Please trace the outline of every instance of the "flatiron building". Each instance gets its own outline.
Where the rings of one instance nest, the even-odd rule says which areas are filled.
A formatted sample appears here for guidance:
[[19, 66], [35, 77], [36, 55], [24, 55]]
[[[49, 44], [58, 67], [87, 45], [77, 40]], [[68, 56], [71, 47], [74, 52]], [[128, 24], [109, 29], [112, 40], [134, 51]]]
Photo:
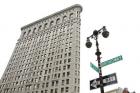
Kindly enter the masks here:
[[80, 81], [80, 26], [81, 22], [80, 15], [82, 8], [81, 6], [76, 4], [72, 6], [55, 13], [43, 18], [26, 25], [21, 28], [21, 34], [17, 42], [14, 50], [7, 66], [2, 77], [1, 78], [0, 89], [0, 93], [79, 93]]

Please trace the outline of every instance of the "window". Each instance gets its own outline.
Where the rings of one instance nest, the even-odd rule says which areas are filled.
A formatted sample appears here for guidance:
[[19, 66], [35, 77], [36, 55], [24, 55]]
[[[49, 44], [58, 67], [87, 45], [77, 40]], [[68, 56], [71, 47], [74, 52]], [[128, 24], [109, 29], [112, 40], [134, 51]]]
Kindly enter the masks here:
[[71, 56], [71, 52], [70, 51], [68, 55]]
[[69, 91], [69, 87], [64, 88], [67, 89], [64, 91], [68, 92]]
[[77, 13], [77, 17], [78, 17], [80, 12], [78, 10]]
[[45, 90], [45, 93], [48, 93], [48, 90]]
[[24, 38], [26, 33], [26, 32], [24, 32], [23, 35]]
[[68, 62], [71, 62], [71, 58], [70, 59], [69, 57]]
[[70, 47], [72, 44], [72, 42], [69, 42]]
[[70, 74], [70, 72], [67, 72], [67, 78]]
[[38, 29], [38, 31], [40, 31], [42, 26], [40, 25]]
[[52, 81], [52, 86], [54, 86], [54, 81]]
[[48, 75], [47, 80], [51, 79], [50, 78], [50, 75]]
[[64, 93], [64, 88], [61, 88], [61, 93]]
[[69, 51], [71, 51], [71, 49], [73, 48], [69, 47]]
[[70, 69], [70, 65], [67, 65], [67, 69]]
[[75, 85], [77, 83], [77, 79], [75, 77]]
[[47, 70], [45, 70], [45, 74], [47, 74]]
[[63, 22], [65, 22], [67, 20], [67, 16], [64, 16], [63, 18]]
[[64, 59], [64, 65], [66, 63], [66, 59]]
[[58, 78], [60, 78], [60, 73], [58, 73]]
[[48, 24], [49, 23], [45, 23], [44, 25], [44, 29], [46, 29]]
[[61, 49], [61, 53], [63, 53], [63, 49]]
[[51, 73], [51, 69], [49, 69], [49, 73]]
[[56, 24], [59, 24], [60, 23], [60, 19], [59, 17], [56, 21]]
[[76, 92], [76, 87], [75, 85], [74, 91]]
[[63, 66], [63, 70], [66, 70], [66, 66]]
[[46, 76], [44, 76], [44, 81], [46, 81]]
[[60, 65], [62, 62], [62, 60], [60, 60]]
[[66, 79], [66, 84], [69, 84], [69, 79]]
[[49, 84], [47, 81], [46, 85], [46, 89], [49, 85]]
[[42, 75], [42, 71], [40, 71], [40, 75]]
[[36, 32], [36, 28], [34, 28], [33, 31], [34, 34]]
[[44, 88], [45, 84], [46, 83], [42, 83], [42, 88]]
[[40, 84], [37, 84], [37, 90], [39, 88]]
[[28, 35], [30, 35], [31, 31], [30, 29], [28, 32]]
[[58, 86], [58, 82], [59, 83], [57, 79], [56, 84], [56, 86]]
[[65, 48], [65, 52], [69, 51], [68, 50], [68, 48]]
[[41, 92], [42, 93], [44, 93], [42, 89]]
[[55, 89], [55, 93], [57, 93], [58, 89], [56, 87]]
[[65, 53], [65, 57], [67, 57], [67, 53]]
[[63, 80], [62, 80], [62, 84], [63, 86], [65, 81]]
[[52, 27], [54, 23], [54, 21], [51, 21], [50, 23], [50, 27]]
[[46, 67], [48, 67], [48, 64], [46, 64]]
[[70, 19], [74, 18], [74, 14], [72, 12], [70, 15]]
[[53, 93], [53, 89], [52, 88], [50, 93]]

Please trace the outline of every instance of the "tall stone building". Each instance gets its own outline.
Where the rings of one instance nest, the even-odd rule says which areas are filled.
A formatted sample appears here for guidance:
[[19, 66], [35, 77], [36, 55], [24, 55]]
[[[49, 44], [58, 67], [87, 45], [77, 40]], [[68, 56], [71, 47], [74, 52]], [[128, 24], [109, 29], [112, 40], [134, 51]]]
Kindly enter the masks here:
[[60, 11], [41, 19], [27, 25], [21, 28], [21, 33], [20, 37], [17, 42], [14, 50], [5, 71], [1, 79], [0, 92], [1, 93], [79, 93], [80, 73], [80, 20], [80, 14], [83, 8], [79, 5], [74, 5], [72, 6]]

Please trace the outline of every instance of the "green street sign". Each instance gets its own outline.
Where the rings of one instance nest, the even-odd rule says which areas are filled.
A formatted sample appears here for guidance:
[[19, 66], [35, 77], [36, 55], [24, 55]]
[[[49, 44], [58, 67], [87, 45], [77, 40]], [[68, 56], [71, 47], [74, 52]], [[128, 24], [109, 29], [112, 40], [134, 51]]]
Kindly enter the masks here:
[[122, 56], [120, 56], [122, 55], [118, 56], [109, 60], [105, 61], [101, 63], [101, 67], [103, 67], [114, 63], [119, 61], [123, 60]]
[[90, 67], [96, 71], [98, 74], [99, 72], [99, 68], [94, 65], [95, 64], [90, 63]]

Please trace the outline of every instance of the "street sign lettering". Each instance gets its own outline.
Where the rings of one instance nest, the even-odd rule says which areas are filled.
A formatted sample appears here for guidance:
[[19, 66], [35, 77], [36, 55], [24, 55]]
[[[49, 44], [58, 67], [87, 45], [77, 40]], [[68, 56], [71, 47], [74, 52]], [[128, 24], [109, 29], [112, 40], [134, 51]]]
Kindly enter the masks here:
[[91, 68], [94, 69], [98, 74], [99, 72], [99, 68], [94, 65], [95, 64], [90, 63]]
[[103, 67], [114, 63], [122, 60], [123, 59], [121, 55], [119, 56], [118, 56], [109, 60], [105, 61], [101, 63], [101, 67]]
[[[101, 63], [101, 67], [103, 67], [114, 63], [119, 61], [123, 60], [122, 56], [120, 56], [122, 55], [118, 56], [109, 60], [105, 61]], [[90, 63], [90, 67], [95, 70], [95, 71], [99, 73], [99, 68], [94, 65], [95, 64]]]
[[[117, 78], [116, 73], [112, 73], [114, 74], [110, 74], [102, 77], [103, 79], [103, 85], [104, 87], [110, 85], [118, 83], [117, 82]], [[100, 78], [97, 78], [90, 81], [90, 90], [98, 88], [101, 86], [100, 83]]]
[[115, 81], [116, 77], [114, 76], [110, 77], [105, 79], [103, 79], [103, 83], [107, 83], [110, 82]]

